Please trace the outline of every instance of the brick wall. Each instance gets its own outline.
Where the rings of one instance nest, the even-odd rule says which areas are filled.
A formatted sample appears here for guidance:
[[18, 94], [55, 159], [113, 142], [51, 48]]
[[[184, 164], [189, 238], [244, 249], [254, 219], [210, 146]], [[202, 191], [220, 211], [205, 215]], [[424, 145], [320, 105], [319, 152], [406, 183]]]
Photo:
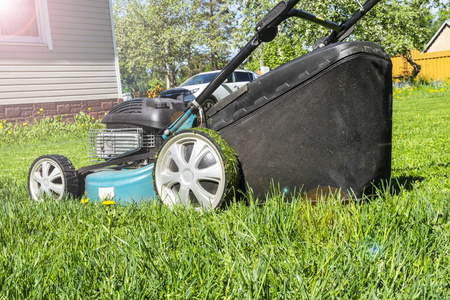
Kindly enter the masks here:
[[95, 100], [79, 101], [61, 102], [39, 103], [8, 105], [0, 105], [0, 120], [6, 120], [6, 122], [32, 122], [36, 119], [37, 120], [47, 117], [57, 116], [59, 115], [63, 116], [63, 120], [73, 120], [73, 117], [81, 112], [85, 113], [96, 119], [102, 119], [105, 114], [114, 106], [123, 101], [120, 99], [106, 99], [104, 100]]

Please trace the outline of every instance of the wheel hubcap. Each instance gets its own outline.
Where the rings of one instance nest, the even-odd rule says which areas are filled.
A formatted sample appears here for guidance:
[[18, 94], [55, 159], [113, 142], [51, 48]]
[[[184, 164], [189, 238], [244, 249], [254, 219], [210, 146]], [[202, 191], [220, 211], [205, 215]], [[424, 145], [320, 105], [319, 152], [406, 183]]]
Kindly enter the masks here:
[[155, 171], [155, 180], [157, 189], [163, 203], [170, 205], [180, 202], [186, 206], [191, 205], [197, 207], [210, 208], [220, 201], [225, 187], [225, 173], [223, 165], [223, 161], [219, 152], [212, 142], [203, 136], [192, 133], [184, 133], [175, 136], [161, 149]]
[[45, 194], [46, 195], [56, 200], [59, 200], [62, 196], [64, 192], [64, 176], [62, 170], [57, 163], [49, 159], [43, 159], [35, 164], [31, 170], [30, 189], [31, 194], [34, 200], [42, 200]]
[[184, 183], [188, 185], [191, 184], [194, 178], [194, 174], [188, 169], [186, 169], [183, 173], [183, 174], [182, 178]]

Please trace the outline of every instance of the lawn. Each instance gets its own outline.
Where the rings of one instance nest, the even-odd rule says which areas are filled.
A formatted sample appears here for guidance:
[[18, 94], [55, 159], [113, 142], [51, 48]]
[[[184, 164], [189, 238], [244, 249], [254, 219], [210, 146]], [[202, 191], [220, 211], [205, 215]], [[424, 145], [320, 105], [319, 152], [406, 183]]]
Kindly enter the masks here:
[[288, 204], [281, 193], [276, 193], [259, 207], [251, 196], [215, 213], [200, 213], [180, 206], [172, 210], [156, 203], [105, 206], [97, 203], [82, 204], [79, 200], [37, 203], [28, 198], [26, 183], [28, 168], [37, 156], [45, 154], [62, 154], [70, 158], [77, 168], [87, 164], [87, 127], [97, 127], [96, 121], [83, 117], [71, 126], [52, 121], [37, 125], [21, 124], [14, 129], [4, 122], [0, 130], [0, 299], [54, 298], [67, 299], [109, 298], [114, 299], [245, 299], [319, 299], [332, 298], [433, 299], [450, 298], [450, 181], [449, 177], [450, 97], [450, 81], [441, 85], [396, 89], [394, 99], [392, 180], [378, 197], [344, 205], [333, 199], [314, 207], [298, 199]]

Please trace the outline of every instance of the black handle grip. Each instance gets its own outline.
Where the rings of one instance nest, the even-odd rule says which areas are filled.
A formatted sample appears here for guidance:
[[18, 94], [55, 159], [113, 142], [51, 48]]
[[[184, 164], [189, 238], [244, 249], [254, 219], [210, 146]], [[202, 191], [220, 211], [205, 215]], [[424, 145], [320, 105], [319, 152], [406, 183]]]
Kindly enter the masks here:
[[286, 9], [287, 5], [288, 4], [284, 1], [283, 1], [279, 3], [269, 11], [269, 13], [259, 22], [257, 24], [255, 28], [256, 32], [259, 32], [263, 30], [269, 26], [277, 17], [281, 16]]

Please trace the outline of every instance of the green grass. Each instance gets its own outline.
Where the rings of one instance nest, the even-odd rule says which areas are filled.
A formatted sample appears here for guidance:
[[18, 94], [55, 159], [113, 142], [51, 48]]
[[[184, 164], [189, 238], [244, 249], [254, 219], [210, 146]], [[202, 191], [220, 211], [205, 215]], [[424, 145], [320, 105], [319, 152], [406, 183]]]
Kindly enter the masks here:
[[[449, 112], [450, 88], [445, 84], [443, 91], [431, 92], [429, 88], [397, 90], [394, 98], [392, 184], [376, 198], [344, 206], [334, 199], [314, 207], [298, 199], [288, 204], [281, 194], [275, 192], [265, 205], [259, 206], [251, 197], [214, 213], [201, 213], [180, 207], [171, 210], [162, 205], [149, 203], [109, 206], [92, 203], [85, 205], [73, 200], [38, 203], [28, 199], [26, 187], [27, 170], [38, 155], [58, 153], [70, 157], [77, 168], [87, 164], [87, 134], [80, 124], [68, 132], [22, 141], [14, 139], [1, 143], [0, 150], [0, 299], [89, 299], [93, 298], [116, 299], [325, 299], [333, 298], [356, 299], [437, 299], [450, 298], [450, 190], [449, 169], [450, 155], [448, 150], [450, 131]], [[9, 134], [0, 130], [0, 138]]]

